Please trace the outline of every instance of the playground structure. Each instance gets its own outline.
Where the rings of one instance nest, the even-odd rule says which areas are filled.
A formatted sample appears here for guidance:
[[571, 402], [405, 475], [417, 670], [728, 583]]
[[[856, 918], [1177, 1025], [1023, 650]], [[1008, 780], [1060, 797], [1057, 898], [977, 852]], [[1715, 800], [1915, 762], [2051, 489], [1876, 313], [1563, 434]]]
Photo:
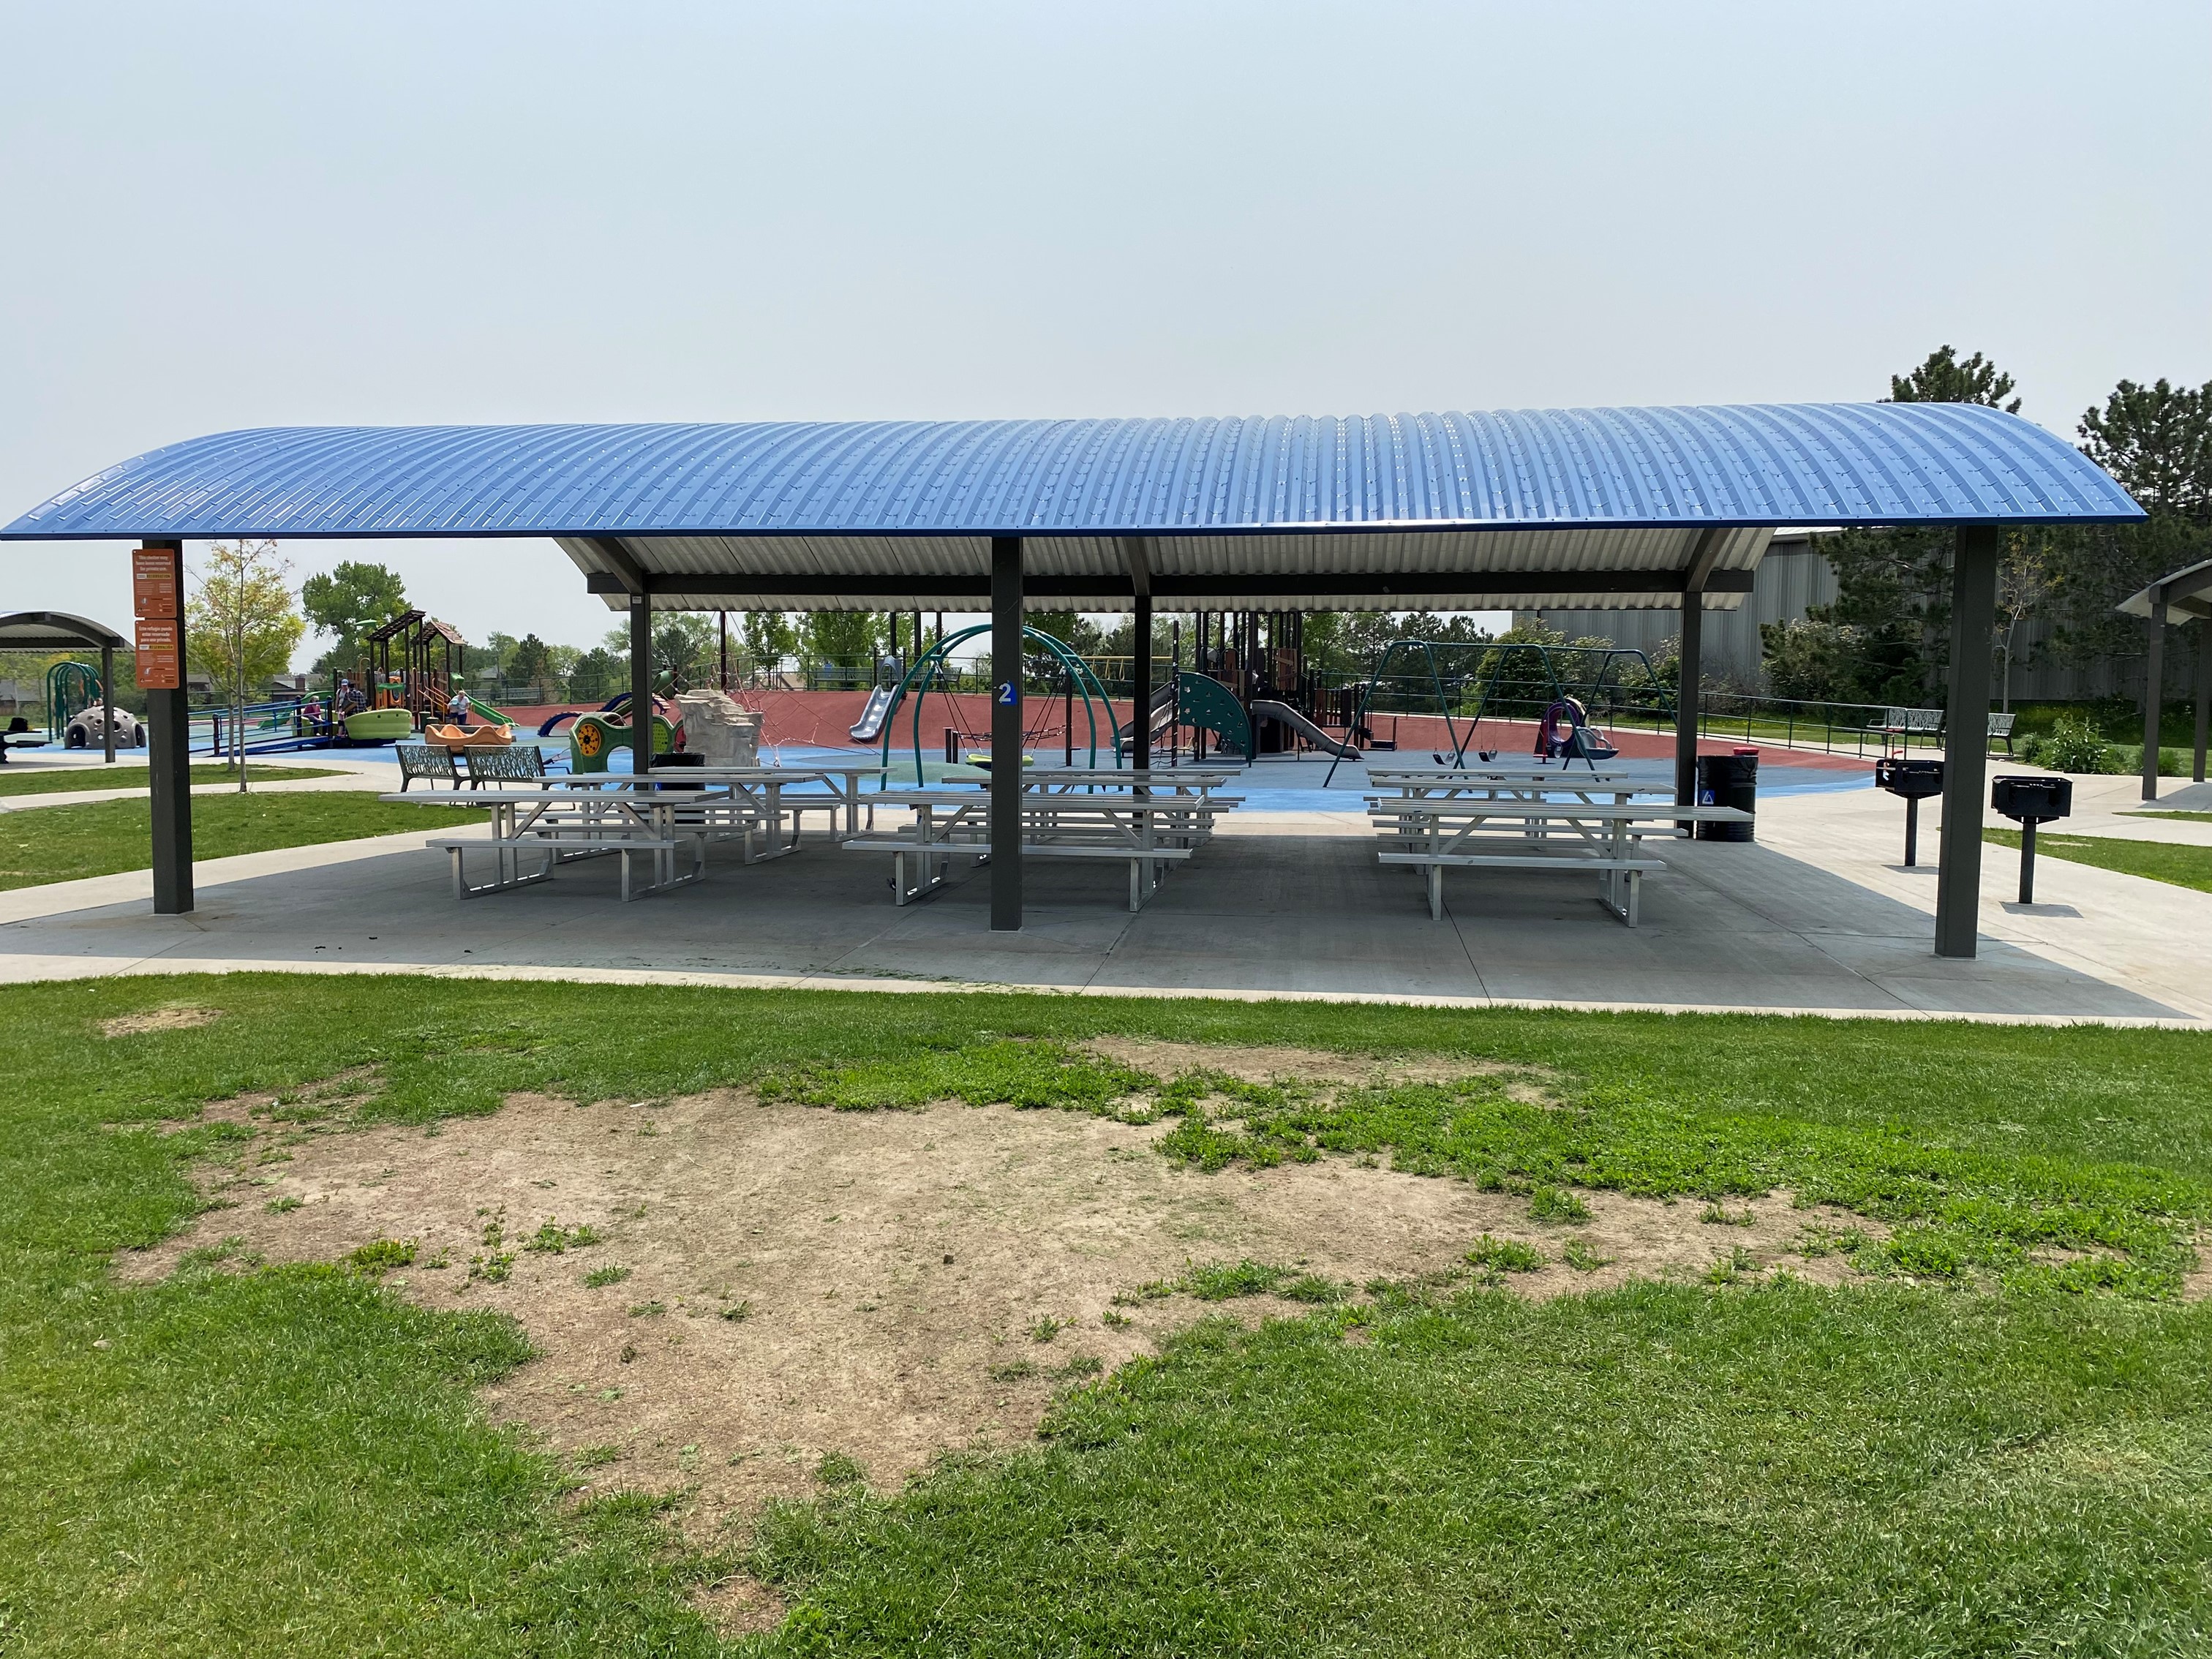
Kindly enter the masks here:
[[[540, 736], [556, 736], [561, 726], [568, 722], [571, 771], [577, 774], [607, 772], [614, 749], [635, 747], [630, 696], [623, 694], [610, 700], [599, 710], [579, 714], [565, 711], [549, 719], [540, 729]], [[652, 753], [658, 757], [683, 750], [684, 735], [681, 714], [664, 694], [672, 682], [665, 676], [649, 706]]]
[[[1483, 721], [1536, 721], [1534, 755], [1542, 759], [1602, 759], [1617, 751], [1599, 735], [1589, 711], [1598, 707], [1613, 721], [1627, 712], [1672, 721], [1674, 691], [1655, 675], [1645, 653], [1611, 645], [1580, 647], [1522, 641], [1445, 641], [1408, 639], [1392, 641], [1377, 661], [1349, 721], [1350, 741], [1360, 749], [1397, 749], [1395, 733], [1384, 739], [1375, 727], [1378, 714], [1412, 714], [1416, 699], [1430, 700], [1444, 726], [1450, 765], [1460, 766], [1471, 750], [1486, 761], [1508, 745], [1504, 740], [1486, 748], [1479, 741]], [[1444, 764], [1447, 753], [1439, 750], [1433, 758]]]
[[[1043, 711], [1025, 720], [1023, 735], [1024, 754], [1055, 733], [1063, 736], [1065, 757], [1072, 763], [1075, 749], [1074, 700], [1079, 694], [1086, 725], [1088, 766], [1098, 768], [1101, 741], [1098, 714], [1105, 715], [1105, 747], [1113, 767], [1120, 767], [1124, 738], [1105, 689], [1091, 669], [1060, 640], [1026, 624], [1021, 631], [1024, 645], [1041, 647], [1060, 670], [1062, 724], [1056, 727], [1046, 724], [1055, 700], [1048, 694], [1023, 700], [1024, 711]], [[921, 735], [923, 706], [954, 649], [970, 639], [991, 635], [990, 624], [983, 623], [939, 638], [921, 654], [890, 694], [878, 717], [882, 763], [888, 780], [893, 733], [891, 715], [911, 698], [914, 771], [916, 784], [927, 783]], [[988, 733], [969, 733], [948, 727], [946, 761], [991, 759], [987, 754], [954, 752], [978, 742], [988, 744]], [[870, 711], [873, 712], [878, 697], [871, 696]]]
[[365, 637], [363, 669], [369, 681], [368, 698], [373, 709], [406, 708], [413, 716], [414, 727], [446, 717], [463, 668], [459, 654], [467, 642], [456, 629], [416, 608], [396, 616]]
[[87, 710], [101, 705], [101, 676], [88, 665], [72, 660], [52, 664], [45, 675], [48, 742], [63, 743], [73, 719]]

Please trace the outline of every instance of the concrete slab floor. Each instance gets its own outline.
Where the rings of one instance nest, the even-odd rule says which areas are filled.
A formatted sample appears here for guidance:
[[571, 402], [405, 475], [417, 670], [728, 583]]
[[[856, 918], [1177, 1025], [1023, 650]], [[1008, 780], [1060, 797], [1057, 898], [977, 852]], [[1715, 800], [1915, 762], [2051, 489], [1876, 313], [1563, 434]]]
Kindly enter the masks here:
[[1644, 883], [1642, 927], [1629, 931], [1600, 907], [1592, 875], [1451, 872], [1444, 921], [1431, 921], [1419, 877], [1378, 866], [1364, 818], [1334, 811], [1241, 813], [1133, 917], [1122, 867], [1032, 862], [1026, 927], [1016, 934], [990, 933], [987, 869], [903, 908], [890, 902], [887, 858], [845, 852], [817, 835], [799, 855], [747, 866], [721, 847], [699, 885], [622, 905], [611, 860], [567, 866], [544, 885], [456, 903], [442, 855], [422, 849], [419, 834], [252, 855], [199, 866], [199, 908], [188, 917], [154, 917], [145, 872], [0, 893], [0, 980], [208, 969], [382, 971], [758, 986], [1036, 988], [1080, 993], [1747, 1010], [2039, 1020], [2212, 1020], [2212, 896], [2054, 860], [2040, 866], [2034, 909], [2014, 909], [2010, 854], [1985, 848], [1981, 955], [1966, 963], [1932, 956], [1933, 869], [1900, 870], [1901, 804], [1863, 788], [1763, 801], [1756, 844], [1650, 842], [1668, 868]]

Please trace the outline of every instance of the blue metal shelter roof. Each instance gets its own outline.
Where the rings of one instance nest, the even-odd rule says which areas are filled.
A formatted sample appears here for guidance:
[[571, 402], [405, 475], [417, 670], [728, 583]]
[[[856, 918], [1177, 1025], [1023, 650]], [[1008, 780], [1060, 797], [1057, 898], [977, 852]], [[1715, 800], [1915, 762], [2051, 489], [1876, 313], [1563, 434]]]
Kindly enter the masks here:
[[914, 422], [262, 428], [195, 438], [119, 463], [62, 492], [0, 530], [3, 538], [291, 537], [895, 537], [1210, 535], [1353, 531], [2130, 520], [2142, 512], [2112, 479], [2064, 441], [2026, 421], [1984, 406], [1905, 404], [1594, 409], [1304, 419], [1121, 419]]

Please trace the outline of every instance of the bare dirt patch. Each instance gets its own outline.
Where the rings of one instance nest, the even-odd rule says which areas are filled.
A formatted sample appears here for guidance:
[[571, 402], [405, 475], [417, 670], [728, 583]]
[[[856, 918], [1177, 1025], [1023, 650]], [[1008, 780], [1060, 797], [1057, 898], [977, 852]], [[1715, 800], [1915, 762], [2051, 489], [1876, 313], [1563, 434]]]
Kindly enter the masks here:
[[[1176, 1279], [1194, 1262], [1250, 1259], [1320, 1274], [1350, 1286], [1458, 1272], [1481, 1235], [1526, 1241], [1547, 1261], [1505, 1281], [1536, 1297], [1617, 1285], [1635, 1273], [1699, 1274], [1738, 1248], [1819, 1280], [1850, 1275], [1844, 1255], [1802, 1260], [1786, 1249], [1806, 1223], [1849, 1220], [1794, 1209], [1784, 1194], [1734, 1206], [1748, 1225], [1701, 1223], [1701, 1206], [1588, 1193], [1590, 1219], [1565, 1227], [1532, 1224], [1524, 1199], [1340, 1160], [1203, 1174], [1171, 1164], [1150, 1149], [1164, 1128], [1066, 1112], [939, 1105], [921, 1112], [836, 1113], [722, 1091], [653, 1107], [518, 1097], [492, 1117], [289, 1138], [281, 1162], [252, 1152], [210, 1174], [229, 1201], [186, 1235], [121, 1264], [131, 1278], [167, 1272], [185, 1251], [223, 1238], [241, 1261], [343, 1260], [378, 1238], [416, 1241], [416, 1259], [384, 1282], [427, 1306], [501, 1308], [520, 1320], [543, 1355], [487, 1391], [495, 1415], [538, 1429], [594, 1489], [694, 1487], [693, 1524], [749, 1515], [769, 1495], [811, 1492], [825, 1454], [854, 1458], [879, 1487], [925, 1468], [944, 1449], [998, 1448], [1031, 1437], [1055, 1389], [1127, 1360], [1206, 1310], [1248, 1318], [1310, 1310], [1267, 1297], [1203, 1304], [1187, 1294], [1125, 1301], [1146, 1282]], [[556, 1251], [527, 1247], [545, 1224], [594, 1229], [603, 1242]]]
[[1547, 1075], [1540, 1068], [1449, 1056], [1364, 1056], [1290, 1047], [1212, 1045], [1103, 1035], [1077, 1045], [1099, 1056], [1164, 1078], [1203, 1070], [1218, 1072], [1245, 1082], [1358, 1086], [1448, 1081], [1473, 1075], [1504, 1075], [1539, 1081]]
[[781, 1595], [747, 1575], [740, 1574], [699, 1589], [691, 1597], [692, 1602], [725, 1638], [758, 1633], [771, 1629], [781, 1622], [787, 1609]]
[[103, 1036], [112, 1038], [162, 1031], [191, 1029], [210, 1024], [221, 1017], [221, 1010], [200, 1006], [178, 1006], [110, 1018], [98, 1023]]

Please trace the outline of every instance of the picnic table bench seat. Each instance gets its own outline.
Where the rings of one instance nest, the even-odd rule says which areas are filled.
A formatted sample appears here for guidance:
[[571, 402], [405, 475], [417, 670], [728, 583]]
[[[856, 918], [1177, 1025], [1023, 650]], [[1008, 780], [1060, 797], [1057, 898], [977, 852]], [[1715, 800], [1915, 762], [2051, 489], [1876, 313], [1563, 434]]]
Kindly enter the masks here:
[[[894, 902], [901, 907], [947, 884], [951, 860], [957, 856], [985, 864], [993, 855], [988, 839], [937, 838], [924, 842], [913, 836], [881, 832], [847, 839], [842, 844], [847, 850], [892, 854]], [[1137, 847], [1105, 842], [1050, 838], [1034, 841], [1024, 838], [1021, 848], [1023, 857], [1126, 860], [1129, 867], [1129, 910], [1135, 913], [1158, 890], [1164, 874], [1162, 866], [1189, 860], [1195, 849], [1181, 846]], [[908, 880], [910, 861], [915, 871], [915, 879]]]
[[1600, 902], [1632, 928], [1638, 925], [1642, 877], [1665, 869], [1661, 860], [1639, 854], [1639, 839], [1676, 835], [1680, 823], [1745, 822], [1751, 816], [1731, 807], [1664, 803], [1575, 803], [1508, 797], [1485, 799], [1400, 798], [1371, 799], [1368, 811], [1385, 842], [1377, 862], [1419, 869], [1425, 875], [1432, 921], [1443, 920], [1443, 875], [1448, 867], [1513, 870], [1573, 869], [1595, 872], [1600, 879]]
[[[507, 890], [549, 879], [558, 864], [611, 854], [619, 860], [621, 898], [625, 903], [649, 893], [699, 880], [704, 874], [704, 849], [698, 836], [658, 837], [641, 834], [595, 833], [581, 826], [508, 837], [435, 837], [426, 842], [426, 847], [449, 853], [454, 898], [462, 899]], [[493, 850], [496, 866], [494, 880], [471, 884], [466, 882], [464, 860], [467, 850]], [[692, 868], [688, 875], [659, 877], [660, 860], [687, 849], [692, 854]], [[632, 860], [641, 854], [655, 858], [656, 880], [641, 886], [633, 883]], [[543, 867], [527, 874], [521, 868], [524, 855], [543, 857]]]

